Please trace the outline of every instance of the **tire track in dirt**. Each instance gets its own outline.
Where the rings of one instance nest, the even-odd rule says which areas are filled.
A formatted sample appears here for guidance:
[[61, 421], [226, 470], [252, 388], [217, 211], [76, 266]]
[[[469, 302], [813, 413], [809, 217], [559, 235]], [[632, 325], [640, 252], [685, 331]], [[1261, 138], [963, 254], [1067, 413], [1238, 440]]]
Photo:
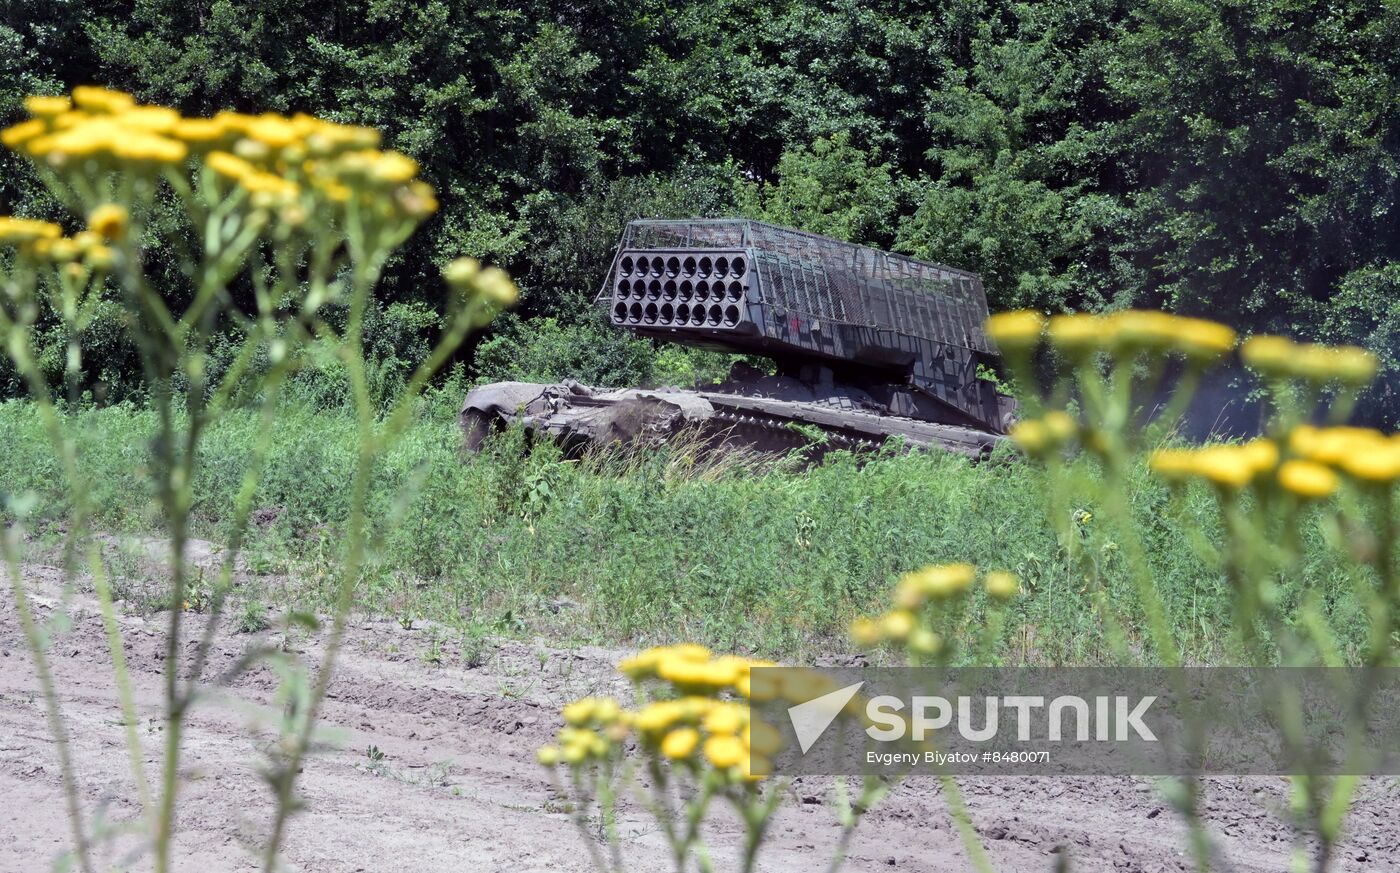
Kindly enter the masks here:
[[[628, 691], [611, 667], [621, 652], [590, 648], [564, 650], [516, 642], [501, 643], [484, 666], [467, 670], [446, 648], [442, 667], [428, 662], [428, 635], [384, 623], [353, 625], [324, 709], [323, 749], [308, 761], [299, 786], [308, 808], [293, 819], [286, 844], [289, 864], [303, 871], [587, 871], [587, 850], [532, 752], [554, 735], [559, 705], [579, 695]], [[1182, 826], [1147, 779], [1007, 777], [960, 780], [976, 827], [999, 871], [1049, 871], [1063, 849], [1080, 871], [1173, 871], [1189, 869]], [[253, 849], [266, 827], [270, 794], [257, 769], [277, 711], [275, 675], [261, 667], [195, 705], [187, 733], [178, 848], [179, 869], [211, 873], [259, 869]], [[0, 607], [0, 873], [42, 870], [69, 844], [55, 755], [10, 598]], [[70, 605], [72, 629], [54, 640], [52, 660], [90, 813], [119, 824], [138, 814], [100, 620], [92, 602], [80, 597]], [[847, 870], [965, 870], [969, 867], [934, 780], [911, 778], [896, 788], [856, 834]], [[1279, 872], [1289, 867], [1293, 835], [1278, 813], [1287, 803], [1287, 784], [1279, 778], [1209, 779], [1205, 810], [1234, 870]], [[830, 780], [807, 778], [791, 785], [795, 802], [778, 815], [760, 869], [781, 873], [822, 869], [837, 835]], [[1337, 870], [1400, 870], [1400, 794], [1393, 779], [1365, 782]], [[162, 739], [157, 715], [164, 665], [163, 616], [122, 618], [148, 768], [154, 773]], [[645, 814], [632, 803], [619, 818], [630, 870], [669, 870], [666, 846]], [[210, 658], [209, 676], [228, 669], [250, 645], [276, 643], [279, 634], [219, 634]], [[36, 565], [26, 571], [42, 615], [56, 610], [62, 574]], [[734, 820], [720, 820], [708, 838], [720, 869], [732, 868], [740, 829]], [[316, 658], [322, 639], [315, 633], [290, 640], [291, 653]], [[104, 843], [105, 856], [116, 863], [136, 847], [128, 836]], [[203, 620], [191, 615], [192, 634]]]

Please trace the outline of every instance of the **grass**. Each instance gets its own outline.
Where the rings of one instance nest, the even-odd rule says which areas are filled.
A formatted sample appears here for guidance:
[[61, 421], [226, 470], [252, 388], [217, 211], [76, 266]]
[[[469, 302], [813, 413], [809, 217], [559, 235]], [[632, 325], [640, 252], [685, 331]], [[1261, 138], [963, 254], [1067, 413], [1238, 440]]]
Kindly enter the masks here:
[[[520, 434], [503, 434], [480, 456], [463, 456], [454, 417], [455, 396], [437, 396], [376, 472], [370, 506], [379, 522], [373, 558], [361, 582], [361, 610], [401, 622], [429, 621], [477, 641], [484, 634], [536, 633], [561, 641], [640, 644], [688, 639], [767, 656], [803, 658], [847, 650], [843, 631], [855, 615], [880, 610], [897, 575], [928, 563], [964, 561], [1016, 571], [1028, 587], [1008, 625], [1002, 656], [1010, 662], [1087, 664], [1105, 660], [1109, 649], [1095, 605], [1098, 585], [1072, 574], [1064, 545], [1045, 524], [1038, 469], [1009, 454], [977, 466], [944, 452], [890, 455], [863, 462], [841, 455], [814, 469], [691, 466], [675, 452], [568, 462], [549, 445], [526, 450]], [[237, 617], [250, 629], [288, 609], [329, 609], [339, 527], [347, 506], [355, 429], [350, 412], [292, 404], [282, 411], [256, 505], [262, 511], [250, 550]], [[1216, 525], [1205, 494], [1187, 503], [1187, 518], [1168, 518], [1166, 492], [1141, 476], [1132, 503], [1174, 626], [1189, 661], [1210, 662], [1223, 645], [1230, 600], [1223, 578], [1194, 555], [1185, 532]], [[157, 530], [158, 516], [142, 475], [153, 419], [145, 410], [121, 406], [80, 413], [73, 430], [93, 482], [100, 527], [140, 535]], [[0, 444], [5, 447], [0, 493], [33, 496], [39, 517], [59, 523], [67, 509], [58, 474], [31, 406], [17, 401], [0, 405]], [[254, 414], [234, 412], [209, 432], [196, 507], [197, 525], [212, 535], [225, 521], [260, 422]], [[1126, 613], [1128, 627], [1137, 625], [1133, 594], [1112, 542], [1093, 535], [1098, 506], [1073, 508], [1082, 548], [1094, 547], [1104, 587], [1099, 602]], [[1304, 587], [1327, 589], [1338, 563], [1315, 543]], [[1340, 595], [1327, 601], [1345, 637], [1359, 631], [1363, 617]]]

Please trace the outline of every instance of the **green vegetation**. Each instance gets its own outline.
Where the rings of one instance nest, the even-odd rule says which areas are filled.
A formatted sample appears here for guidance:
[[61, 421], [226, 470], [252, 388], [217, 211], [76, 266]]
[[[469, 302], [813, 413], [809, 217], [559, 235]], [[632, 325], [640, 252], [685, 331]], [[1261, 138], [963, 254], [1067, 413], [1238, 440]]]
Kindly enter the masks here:
[[[1085, 504], [1069, 508], [1105, 587], [1102, 604], [1079, 570], [1086, 555], [1067, 556], [1044, 518], [1042, 470], [1012, 453], [977, 467], [943, 452], [882, 457], [863, 464], [844, 457], [805, 472], [694, 467], [676, 452], [568, 462], [549, 444], [522, 452], [522, 434], [507, 432], [481, 456], [463, 456], [454, 417], [455, 385], [429, 398], [424, 416], [382, 460], [374, 475], [369, 504], [380, 542], [362, 577], [360, 606], [371, 615], [408, 622], [429, 620], [469, 634], [537, 632], [563, 640], [615, 643], [693, 639], [728, 649], [798, 657], [840, 649], [851, 618], [880, 605], [898, 575], [930, 563], [963, 560], [1011, 569], [1024, 578], [1029, 596], [1017, 602], [1002, 645], [1008, 661], [1087, 663], [1112, 658], [1099, 609], [1132, 610], [1137, 601], [1111, 537], [1101, 536], [1102, 508]], [[280, 411], [255, 505], [267, 519], [248, 544], [250, 576], [236, 596], [271, 606], [273, 618], [291, 608], [326, 609], [335, 583], [329, 571], [347, 505], [354, 441], [352, 415], [295, 404]], [[1170, 513], [1167, 489], [1137, 471], [1131, 492], [1160, 591], [1189, 662], [1214, 658], [1228, 635], [1229, 591], [1223, 577], [1195, 557], [1188, 530], [1215, 530], [1215, 513], [1208, 495], [1194, 495], [1181, 518]], [[130, 472], [144, 463], [153, 416], [126, 406], [83, 412], [74, 424], [99, 526], [133, 533], [155, 529], [155, 509]], [[209, 431], [194, 511], [196, 530], [217, 540], [261, 425], [254, 414], [231, 413]], [[0, 407], [0, 443], [8, 447], [0, 491], [37, 494], [39, 516], [59, 522], [66, 506], [47, 442], [30, 405], [14, 401]], [[1365, 620], [1333, 558], [1314, 542], [1304, 577], [1282, 595], [1286, 602], [1311, 586], [1329, 598], [1335, 622], [1350, 641], [1362, 637]], [[1141, 627], [1140, 616], [1120, 613], [1129, 628]]]
[[[461, 250], [505, 266], [523, 287], [525, 319], [554, 316], [563, 330], [574, 330], [626, 218], [743, 213], [897, 249], [983, 272], [993, 308], [1094, 309], [1128, 304], [1210, 315], [1244, 328], [1371, 345], [1395, 373], [1400, 237], [1394, 234], [1400, 173], [1400, 10], [1375, 0], [1304, 4], [1265, 0], [1126, 2], [1119, 0], [959, 0], [877, 7], [848, 0], [717, 0], [588, 4], [383, 0], [291, 5], [263, 0], [188, 5], [149, 0], [21, 5], [24, 14], [0, 20], [0, 125], [20, 119], [20, 96], [98, 80], [195, 115], [223, 108], [302, 110], [384, 129], [390, 145], [417, 157], [443, 208], [388, 266], [366, 341], [404, 353], [436, 327], [409, 306], [437, 307], [434, 264]], [[580, 357], [599, 362], [569, 375], [622, 383], [648, 374], [655, 349], [641, 342], [619, 354], [619, 341], [587, 325], [576, 335], [595, 356], [524, 331], [515, 346], [549, 372], [570, 369]], [[107, 308], [90, 331], [87, 382], [98, 401], [143, 395], [135, 362]], [[0, 207], [44, 218], [59, 213], [28, 166], [0, 156]], [[151, 261], [172, 300], [188, 281], [158, 256]], [[44, 362], [56, 379], [62, 365], [61, 342], [49, 324]], [[1396, 396], [1376, 392], [1366, 408], [1394, 417]], [[14, 397], [19, 387], [0, 370], [0, 392]], [[501, 373], [498, 356], [471, 374]]]

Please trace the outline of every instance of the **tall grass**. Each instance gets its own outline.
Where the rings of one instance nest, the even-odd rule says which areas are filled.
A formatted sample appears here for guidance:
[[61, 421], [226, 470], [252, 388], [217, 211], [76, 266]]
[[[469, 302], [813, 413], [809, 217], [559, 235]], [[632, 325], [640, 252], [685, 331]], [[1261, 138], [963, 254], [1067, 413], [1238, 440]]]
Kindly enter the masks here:
[[[926, 564], [957, 560], [1009, 568], [1023, 577], [1029, 591], [1008, 623], [1001, 655], [1008, 662], [1095, 664], [1112, 658], [1093, 596], [1123, 615], [1122, 628], [1142, 627], [1134, 593], [1112, 542], [1095, 547], [1108, 587], [1101, 596], [1077, 572], [1045, 521], [1040, 468], [1008, 452], [980, 465], [937, 451], [859, 459], [840, 454], [813, 468], [750, 463], [696, 464], [685, 448], [571, 461], [549, 445], [527, 447], [520, 433], [506, 432], [477, 456], [464, 455], [454, 416], [455, 394], [447, 391], [427, 400], [428, 410], [375, 468], [369, 501], [371, 518], [396, 518], [393, 527], [376, 531], [377, 544], [361, 581], [361, 607], [371, 615], [462, 628], [541, 633], [566, 640], [644, 643], [686, 639], [773, 656], [800, 657], [843, 650], [850, 618], [878, 607], [896, 576]], [[332, 596], [328, 574], [315, 572], [320, 555], [332, 552], [348, 507], [356, 428], [351, 412], [291, 403], [279, 413], [255, 505], [265, 523], [254, 535], [242, 595], [284, 608], [325, 608]], [[1204, 495], [1188, 501], [1184, 515], [1169, 515], [1166, 489], [1137, 470], [1130, 500], [1170, 617], [1190, 662], [1210, 662], [1228, 633], [1229, 597], [1225, 580], [1195, 557], [1187, 533], [1212, 535], [1216, 517]], [[154, 423], [151, 413], [125, 406], [83, 412], [74, 425], [99, 526], [126, 532], [156, 530], [157, 512], [130, 472], [144, 462]], [[0, 491], [34, 493], [41, 516], [59, 522], [66, 511], [65, 497], [37, 417], [27, 402], [0, 405], [0, 440], [8, 460], [0, 469]], [[262, 420], [254, 413], [231, 412], [209, 431], [194, 507], [195, 527], [212, 536], [225, 524]], [[1364, 613], [1341, 592], [1335, 559], [1315, 544], [1304, 586], [1322, 590], [1349, 645], [1363, 634]], [[1086, 544], [1102, 519], [1097, 505], [1070, 508]]]

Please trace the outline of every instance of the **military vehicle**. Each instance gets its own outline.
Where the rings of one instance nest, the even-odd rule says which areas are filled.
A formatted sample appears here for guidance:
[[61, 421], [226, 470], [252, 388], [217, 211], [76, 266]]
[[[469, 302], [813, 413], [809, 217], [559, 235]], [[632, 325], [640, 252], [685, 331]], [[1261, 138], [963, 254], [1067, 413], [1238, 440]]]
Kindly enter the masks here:
[[684, 428], [694, 428], [712, 447], [783, 451], [806, 445], [816, 450], [874, 448], [898, 437], [911, 446], [939, 447], [977, 457], [989, 452], [1010, 424], [1015, 402], [978, 375], [978, 366], [995, 364], [999, 355], [981, 329], [989, 311], [980, 278], [975, 274], [797, 230], [745, 219], [635, 220], [627, 225], [596, 301], [613, 325], [644, 337], [768, 358], [776, 369], [771, 374], [740, 361], [722, 384], [692, 388], [598, 388], [567, 382], [552, 385], [506, 381], [480, 387], [467, 394], [460, 416], [469, 448], [475, 449], [492, 429], [519, 420], [532, 434], [562, 441], [567, 448], [664, 441]]

